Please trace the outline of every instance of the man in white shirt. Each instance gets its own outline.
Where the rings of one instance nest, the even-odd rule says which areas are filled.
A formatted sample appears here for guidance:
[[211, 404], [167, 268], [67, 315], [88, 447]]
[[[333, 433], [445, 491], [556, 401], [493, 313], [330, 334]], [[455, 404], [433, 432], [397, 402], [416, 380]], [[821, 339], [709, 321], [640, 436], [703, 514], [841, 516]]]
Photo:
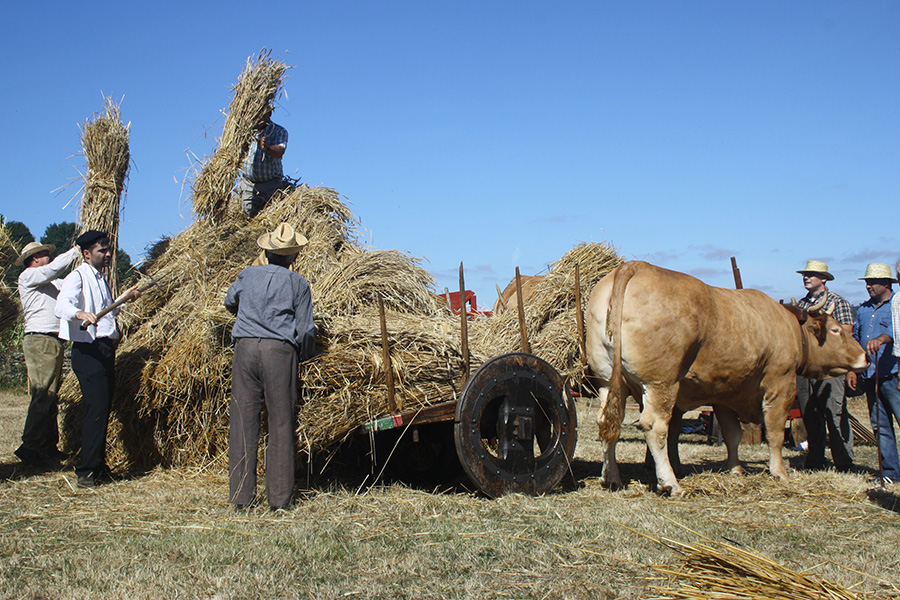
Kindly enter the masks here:
[[64, 343], [58, 338], [59, 322], [53, 313], [61, 284], [59, 278], [78, 255], [78, 248], [74, 246], [51, 261], [51, 255], [56, 249], [54, 245], [30, 242], [23, 249], [15, 264], [26, 267], [18, 277], [18, 290], [23, 309], [24, 323], [23, 350], [31, 399], [28, 409], [21, 444], [15, 453], [24, 463], [39, 466], [62, 459], [64, 455], [57, 447], [59, 439], [57, 397], [61, 381], [61, 373], [64, 357]]
[[[105, 449], [108, 420], [115, 382], [115, 351], [119, 335], [115, 319], [119, 309], [115, 309], [101, 317], [97, 315], [114, 302], [103, 271], [110, 266], [112, 251], [107, 233], [90, 229], [75, 239], [85, 262], [64, 279], [54, 312], [60, 319], [60, 337], [72, 341], [72, 368], [78, 379], [82, 393], [83, 420], [82, 425], [82, 445], [79, 463], [75, 470], [79, 487], [91, 488], [96, 486], [99, 478], [106, 476]], [[134, 301], [140, 294], [134, 285], [119, 297]]]

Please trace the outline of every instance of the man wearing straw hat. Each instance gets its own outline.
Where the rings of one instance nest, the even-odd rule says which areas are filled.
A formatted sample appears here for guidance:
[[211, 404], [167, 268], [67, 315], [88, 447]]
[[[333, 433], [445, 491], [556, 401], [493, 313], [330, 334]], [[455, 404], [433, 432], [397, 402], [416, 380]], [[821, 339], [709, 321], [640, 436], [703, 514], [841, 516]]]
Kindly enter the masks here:
[[848, 386], [854, 390], [859, 390], [865, 393], [869, 410], [871, 425], [878, 438], [881, 470], [879, 482], [886, 483], [900, 481], [900, 466], [893, 424], [895, 419], [900, 420], [900, 392], [898, 388], [898, 365], [894, 355], [894, 327], [891, 310], [893, 294], [892, 284], [898, 281], [892, 275], [890, 265], [872, 263], [867, 266], [865, 274], [860, 279], [864, 281], [870, 299], [860, 305], [853, 331], [854, 337], [866, 351], [870, 363], [868, 369], [858, 375], [852, 372], [847, 376]]
[[55, 318], [54, 311], [61, 284], [59, 278], [78, 255], [78, 247], [74, 246], [51, 261], [51, 255], [56, 249], [54, 245], [30, 242], [23, 249], [15, 264], [26, 267], [18, 277], [18, 290], [23, 309], [24, 321], [23, 353], [25, 359], [31, 400], [28, 408], [21, 444], [14, 454], [26, 464], [41, 465], [62, 459], [65, 455], [56, 448], [59, 441], [57, 395], [60, 386], [65, 347], [59, 337], [59, 321]]
[[[115, 318], [119, 308], [102, 314], [114, 301], [103, 271], [110, 267], [112, 253], [109, 236], [106, 232], [88, 230], [75, 239], [85, 261], [64, 279], [56, 305], [55, 315], [60, 318], [60, 336], [73, 342], [71, 355], [72, 369], [78, 379], [82, 394], [82, 436], [79, 463], [75, 470], [79, 487], [92, 488], [103, 478], [109, 475], [105, 459], [106, 435], [115, 382], [115, 352], [119, 334]], [[141, 294], [134, 285], [117, 298], [133, 302]]]
[[272, 108], [270, 107], [259, 124], [253, 129], [251, 144], [241, 164], [241, 169], [237, 184], [237, 191], [241, 199], [242, 208], [249, 218], [256, 216], [264, 207], [275, 192], [285, 187], [286, 183], [283, 174], [282, 158], [285, 152], [289, 134], [285, 128], [271, 121]]
[[[853, 463], [853, 436], [846, 404], [844, 375], [838, 377], [814, 381], [798, 375], [797, 382], [798, 401], [808, 436], [808, 451], [804, 468], [816, 470], [826, 467], [825, 455], [826, 434], [835, 469], [839, 471], [849, 471]], [[826, 282], [834, 279], [829, 272], [827, 263], [816, 260], [809, 260], [805, 268], [796, 272], [800, 274], [808, 294], [798, 302], [798, 308], [807, 309], [826, 297], [823, 309], [831, 312], [832, 316], [850, 333], [853, 329], [853, 314], [849, 303], [842, 297], [827, 289]]]
[[246, 267], [227, 291], [225, 307], [237, 316], [231, 333], [235, 343], [232, 377], [232, 399], [230, 405], [229, 455], [229, 501], [241, 509], [249, 507], [256, 497], [257, 452], [259, 441], [261, 411], [264, 404], [268, 414], [269, 441], [266, 450], [266, 491], [268, 504], [274, 510], [288, 507], [293, 492], [295, 446], [294, 442], [295, 414], [298, 392], [298, 361], [312, 356], [315, 340], [315, 328], [310, 288], [305, 278], [289, 269], [307, 240], [287, 223], [281, 223], [275, 230], [258, 237], [258, 244], [265, 252], [269, 264]]

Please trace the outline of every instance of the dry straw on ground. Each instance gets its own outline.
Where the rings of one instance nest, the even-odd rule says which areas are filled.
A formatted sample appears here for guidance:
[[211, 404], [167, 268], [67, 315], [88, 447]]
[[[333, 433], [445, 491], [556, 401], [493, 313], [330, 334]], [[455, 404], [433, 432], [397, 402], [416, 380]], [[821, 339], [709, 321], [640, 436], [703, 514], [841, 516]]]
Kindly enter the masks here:
[[130, 164], [129, 137], [130, 124], [126, 125], [122, 123], [119, 106], [106, 96], [104, 114], [88, 119], [81, 127], [81, 139], [83, 151], [87, 164], [83, 194], [79, 213], [80, 231], [97, 230], [109, 233], [112, 254], [111, 265], [107, 273], [108, 282], [115, 298], [117, 294], [116, 253], [118, 245], [119, 214], [121, 201]]
[[251, 129], [260, 122], [280, 92], [284, 75], [289, 67], [278, 61], [272, 59], [269, 51], [263, 49], [254, 60], [248, 59], [247, 64], [234, 88], [234, 97], [229, 108], [219, 146], [194, 182], [192, 188], [194, 210], [198, 215], [216, 220], [222, 217], [226, 210], [229, 196], [241, 161], [249, 148]]
[[655, 541], [685, 556], [682, 565], [654, 566], [654, 570], [672, 579], [668, 586], [651, 586], [659, 595], [651, 600], [721, 600], [725, 599], [816, 600], [862, 600], [863, 597], [838, 584], [793, 570], [755, 551], [729, 543], [706, 540], [693, 544], [687, 544], [668, 539], [659, 539]]

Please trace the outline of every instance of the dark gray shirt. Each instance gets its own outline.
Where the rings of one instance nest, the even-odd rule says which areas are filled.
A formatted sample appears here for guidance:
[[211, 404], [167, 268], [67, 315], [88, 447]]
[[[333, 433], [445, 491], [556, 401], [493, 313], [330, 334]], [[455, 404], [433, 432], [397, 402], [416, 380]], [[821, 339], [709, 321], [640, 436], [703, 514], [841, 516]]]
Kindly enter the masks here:
[[245, 268], [228, 290], [224, 303], [226, 308], [238, 316], [231, 333], [234, 339], [251, 337], [284, 340], [293, 344], [298, 350], [299, 359], [303, 360], [313, 355], [316, 332], [309, 284], [302, 276], [284, 267], [273, 265], [259, 265]]

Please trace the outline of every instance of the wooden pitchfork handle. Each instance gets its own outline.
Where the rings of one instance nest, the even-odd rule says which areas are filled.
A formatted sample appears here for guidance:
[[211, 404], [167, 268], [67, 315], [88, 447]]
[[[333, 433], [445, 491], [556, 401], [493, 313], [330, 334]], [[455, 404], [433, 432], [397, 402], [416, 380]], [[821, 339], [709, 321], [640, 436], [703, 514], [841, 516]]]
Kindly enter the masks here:
[[[128, 301], [132, 299], [133, 293], [128, 294], [124, 294], [109, 306], [96, 313], [96, 317], [98, 321], [104, 316], [108, 314]], [[137, 292], [142, 293], [159, 282], [152, 279], [137, 287]], [[79, 329], [84, 330], [91, 325], [88, 321], [83, 321]]]

